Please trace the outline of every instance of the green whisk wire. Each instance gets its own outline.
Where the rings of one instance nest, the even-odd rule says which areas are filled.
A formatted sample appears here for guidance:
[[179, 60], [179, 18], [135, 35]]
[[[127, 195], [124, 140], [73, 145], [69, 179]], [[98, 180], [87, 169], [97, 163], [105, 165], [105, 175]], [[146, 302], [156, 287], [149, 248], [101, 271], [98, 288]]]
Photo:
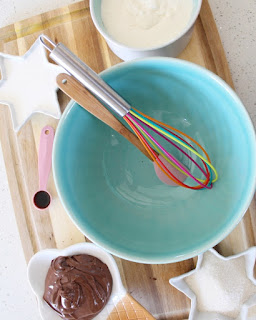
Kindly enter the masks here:
[[214, 180], [212, 181], [213, 183], [217, 181], [218, 177], [218, 174], [216, 170], [210, 162], [201, 155], [195, 150], [182, 141], [177, 137], [176, 137], [166, 130], [155, 123], [149, 119], [140, 114], [136, 111], [133, 109], [131, 109], [129, 113], [140, 120], [145, 123], [150, 127], [154, 128], [157, 131], [161, 133], [172, 140], [176, 142], [193, 153], [206, 163], [212, 170], [214, 172], [215, 176]]

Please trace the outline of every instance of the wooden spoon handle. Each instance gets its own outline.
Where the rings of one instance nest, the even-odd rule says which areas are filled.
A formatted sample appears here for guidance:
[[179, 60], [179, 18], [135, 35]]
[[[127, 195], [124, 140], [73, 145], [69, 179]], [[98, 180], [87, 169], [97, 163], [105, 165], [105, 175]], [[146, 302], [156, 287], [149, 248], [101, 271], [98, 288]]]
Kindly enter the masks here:
[[129, 130], [106, 108], [85, 88], [75, 79], [71, 76], [67, 74], [62, 73], [57, 76], [57, 83], [60, 89], [72, 99], [76, 101], [82, 107], [93, 115], [116, 131], [124, 137], [142, 152], [146, 156], [151, 160], [151, 158], [142, 144], [136, 136]]

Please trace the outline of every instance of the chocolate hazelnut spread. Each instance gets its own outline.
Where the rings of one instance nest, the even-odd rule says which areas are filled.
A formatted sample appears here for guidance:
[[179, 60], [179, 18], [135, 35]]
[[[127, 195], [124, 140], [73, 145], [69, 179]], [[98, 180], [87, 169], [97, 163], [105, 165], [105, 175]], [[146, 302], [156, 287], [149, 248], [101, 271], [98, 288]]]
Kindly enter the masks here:
[[110, 296], [112, 289], [112, 277], [108, 268], [107, 265], [95, 257], [88, 255], [83, 254], [66, 257], [60, 256], [53, 260], [52, 261], [46, 277], [45, 284], [44, 300], [64, 319], [89, 320], [96, 316], [105, 306]]

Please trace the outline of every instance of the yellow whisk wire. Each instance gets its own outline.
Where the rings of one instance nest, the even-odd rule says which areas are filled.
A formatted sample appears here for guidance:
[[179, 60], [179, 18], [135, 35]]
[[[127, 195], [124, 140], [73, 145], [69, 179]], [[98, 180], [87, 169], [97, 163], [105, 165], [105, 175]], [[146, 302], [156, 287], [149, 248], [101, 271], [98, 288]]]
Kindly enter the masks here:
[[151, 120], [150, 122], [143, 118], [139, 115], [130, 110], [129, 114], [130, 113], [134, 116], [141, 120], [141, 121], [145, 123], [149, 126], [152, 127], [159, 132], [181, 145], [185, 148], [189, 150], [196, 155], [206, 163], [213, 171], [215, 175], [215, 179], [211, 182], [216, 182], [218, 178], [218, 174], [216, 170], [210, 162], [201, 155], [195, 150], [178, 139], [174, 137], [170, 134], [164, 130], [163, 130], [158, 126], [154, 125]]

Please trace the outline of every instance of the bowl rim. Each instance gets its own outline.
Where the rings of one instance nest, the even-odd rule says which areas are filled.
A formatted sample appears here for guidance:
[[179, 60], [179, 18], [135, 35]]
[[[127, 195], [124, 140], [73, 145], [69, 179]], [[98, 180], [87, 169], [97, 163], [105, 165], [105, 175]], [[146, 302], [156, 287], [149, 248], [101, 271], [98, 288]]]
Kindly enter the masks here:
[[[59, 122], [55, 135], [52, 157], [53, 176], [56, 187], [57, 193], [66, 212], [72, 221], [80, 231], [83, 234], [90, 240], [97, 245], [106, 250], [110, 253], [121, 258], [134, 262], [148, 264], [164, 264], [177, 262], [192, 258], [208, 250], [216, 245], [228, 236], [234, 229], [242, 219], [248, 208], [254, 195], [256, 187], [256, 168], [251, 177], [251, 182], [250, 191], [245, 198], [240, 214], [236, 214], [225, 229], [215, 237], [200, 245], [195, 249], [176, 256], [164, 254], [160, 257], [142, 257], [138, 254], [121, 252], [103, 241], [97, 239], [96, 235], [89, 233], [86, 227], [80, 228], [78, 220], [73, 213], [74, 210], [71, 207], [61, 194], [60, 189], [56, 175], [56, 169], [57, 165], [56, 160], [56, 151], [62, 124], [65, 120], [66, 116], [76, 103], [73, 99], [68, 104]], [[188, 61], [175, 58], [165, 57], [148, 57], [119, 63], [99, 73], [99, 75], [104, 75], [112, 72], [112, 70], [117, 70], [138, 63], [146, 61], [155, 61], [159, 62], [164, 61], [168, 61], [174, 64], [179, 64], [197, 70], [213, 79], [217, 84], [224, 88], [227, 92], [234, 100], [238, 109], [244, 114], [248, 136], [250, 135], [254, 141], [252, 144], [253, 149], [251, 154], [256, 160], [256, 137], [254, 128], [248, 112], [235, 92], [227, 83], [214, 73], [203, 67]]]
[[183, 30], [177, 36], [173, 38], [169, 41], [161, 45], [155, 46], [156, 47], [143, 48], [139, 48], [127, 46], [124, 44], [116, 40], [103, 30], [98, 22], [98, 19], [94, 9], [94, 5], [93, 4], [94, 0], [90, 0], [90, 5], [89, 3], [91, 17], [92, 17], [93, 22], [97, 29], [101, 34], [107, 41], [111, 42], [117, 46], [124, 49], [135, 52], [145, 52], [152, 51], [164, 48], [174, 43], [185, 35], [194, 25], [199, 15], [201, 8], [202, 4], [202, 0], [198, 0], [198, 3], [195, 11], [193, 15], [192, 16], [191, 20]]

